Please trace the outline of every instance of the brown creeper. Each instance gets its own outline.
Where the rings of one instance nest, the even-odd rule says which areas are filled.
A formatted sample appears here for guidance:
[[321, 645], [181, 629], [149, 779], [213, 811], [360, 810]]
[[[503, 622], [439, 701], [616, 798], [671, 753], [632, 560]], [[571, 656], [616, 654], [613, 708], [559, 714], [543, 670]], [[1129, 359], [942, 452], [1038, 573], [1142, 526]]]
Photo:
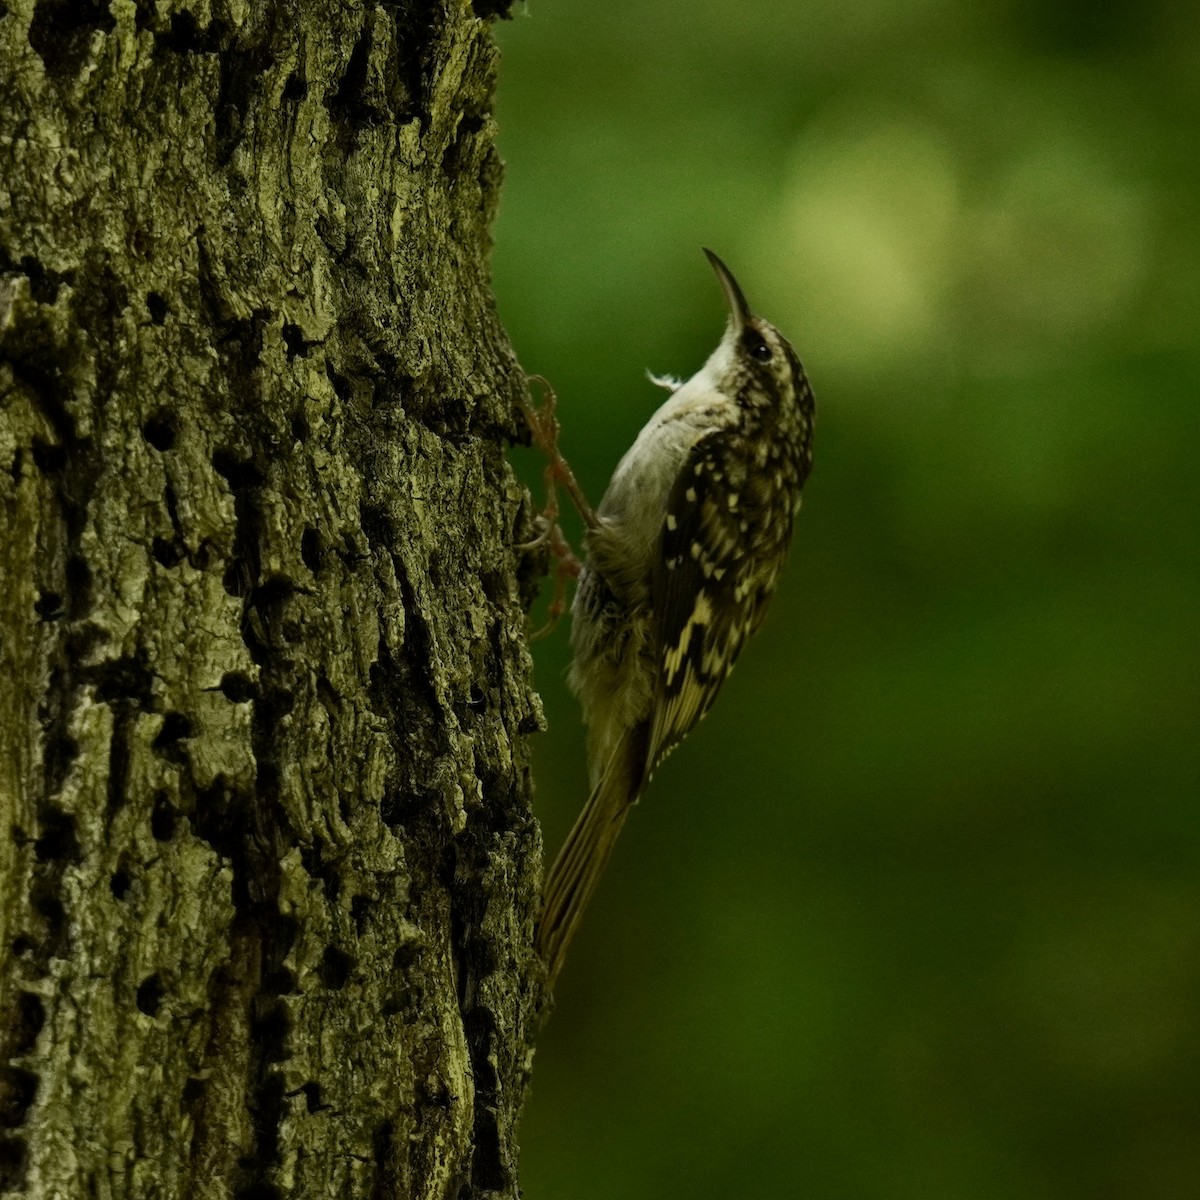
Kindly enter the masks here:
[[811, 468], [814, 399], [799, 357], [777, 329], [751, 312], [736, 280], [716, 255], [705, 251], [725, 291], [731, 314], [724, 337], [702, 368], [686, 382], [655, 380], [672, 391], [619, 463], [585, 536], [587, 555], [572, 608], [573, 661], [568, 679], [582, 704], [587, 725], [591, 794], [549, 872], [536, 942], [552, 986], [586, 904], [594, 892], [626, 816], [662, 760], [706, 714], [747, 639], [762, 622], [789, 544], [804, 482]]

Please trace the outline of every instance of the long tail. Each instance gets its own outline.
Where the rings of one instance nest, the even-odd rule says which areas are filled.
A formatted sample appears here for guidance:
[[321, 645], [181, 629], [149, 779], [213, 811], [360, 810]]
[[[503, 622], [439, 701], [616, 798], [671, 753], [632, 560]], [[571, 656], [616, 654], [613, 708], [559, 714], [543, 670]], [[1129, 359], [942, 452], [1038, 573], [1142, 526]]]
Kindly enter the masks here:
[[536, 935], [536, 947], [546, 966], [546, 989], [552, 989], [585, 908], [595, 892], [629, 811], [638, 796], [631, 777], [629, 746], [622, 746], [616, 752], [569, 833], [550, 870], [544, 888], [543, 907]]

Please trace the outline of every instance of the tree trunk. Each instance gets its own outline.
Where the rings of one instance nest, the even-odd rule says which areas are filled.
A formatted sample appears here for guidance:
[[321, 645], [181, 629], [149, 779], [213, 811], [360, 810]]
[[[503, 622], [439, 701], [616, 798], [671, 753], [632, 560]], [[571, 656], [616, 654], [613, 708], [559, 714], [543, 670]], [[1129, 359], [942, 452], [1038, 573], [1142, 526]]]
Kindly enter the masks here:
[[0, 1194], [45, 1197], [516, 1197], [514, 1134], [529, 1051], [535, 975], [529, 950], [540, 853], [523, 739], [541, 720], [528, 680], [521, 589], [511, 548], [524, 496], [502, 457], [522, 379], [494, 311], [488, 280], [489, 229], [501, 176], [490, 113], [496, 58], [488, 19], [497, 4], [288, 0], [7, 0], [0, 8], [0, 473]]

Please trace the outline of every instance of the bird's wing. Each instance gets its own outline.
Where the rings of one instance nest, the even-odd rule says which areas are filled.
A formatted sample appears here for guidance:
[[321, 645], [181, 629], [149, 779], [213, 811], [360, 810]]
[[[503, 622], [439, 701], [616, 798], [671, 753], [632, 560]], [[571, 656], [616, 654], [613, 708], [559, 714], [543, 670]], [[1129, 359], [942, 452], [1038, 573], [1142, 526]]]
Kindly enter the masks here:
[[647, 749], [645, 779], [708, 711], [750, 632], [760, 621], [771, 587], [761, 588], [747, 550], [746, 521], [738, 493], [726, 475], [731, 461], [728, 430], [715, 430], [696, 441], [669, 495], [662, 531], [661, 549], [651, 581], [653, 647], [658, 659], [657, 687]]

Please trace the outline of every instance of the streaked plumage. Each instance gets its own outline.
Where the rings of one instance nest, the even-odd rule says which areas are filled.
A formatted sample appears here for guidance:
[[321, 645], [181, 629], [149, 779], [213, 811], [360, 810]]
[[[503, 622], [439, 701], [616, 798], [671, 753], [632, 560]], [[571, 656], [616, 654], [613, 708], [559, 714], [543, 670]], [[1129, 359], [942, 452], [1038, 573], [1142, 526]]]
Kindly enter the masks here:
[[747, 639], [760, 626], [787, 551], [804, 481], [811, 467], [814, 402], [805, 373], [792, 347], [774, 327], [751, 314], [736, 281], [716, 256], [706, 251], [726, 293], [732, 314], [725, 335], [702, 369], [680, 386], [663, 380], [673, 393], [649, 421], [618, 465], [586, 537], [587, 556], [573, 606], [571, 686], [580, 698], [587, 726], [591, 795], [548, 875], [537, 942], [552, 983], [626, 816], [662, 760], [706, 714]]

